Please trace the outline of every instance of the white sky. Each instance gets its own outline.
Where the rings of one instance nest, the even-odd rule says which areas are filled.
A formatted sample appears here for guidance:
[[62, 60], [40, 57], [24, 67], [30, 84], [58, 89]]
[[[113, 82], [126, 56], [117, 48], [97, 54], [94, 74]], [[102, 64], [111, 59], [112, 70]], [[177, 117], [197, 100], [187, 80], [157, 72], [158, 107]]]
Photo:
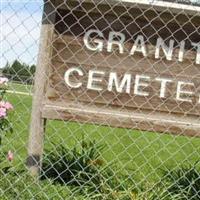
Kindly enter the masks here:
[[1, 30], [0, 28], [1, 33], [0, 44], [1, 49], [0, 58], [0, 67], [4, 67], [7, 61], [11, 62], [16, 59], [18, 59], [29, 64], [36, 63], [36, 59], [38, 50], [38, 46], [40, 30], [41, 17], [42, 15], [41, 1], [35, 1], [31, 2], [23, 1], [13, 1], [11, 3], [7, 2], [1, 2], [0, 24]]
[[[37, 59], [38, 47], [40, 28], [41, 19], [42, 15], [42, 8], [43, 0], [0, 0], [0, 37], [0, 69], [5, 65], [7, 61], [12, 62], [16, 59], [18, 59], [29, 64], [35, 64]], [[200, 0], [194, 0], [194, 2], [200, 2]]]

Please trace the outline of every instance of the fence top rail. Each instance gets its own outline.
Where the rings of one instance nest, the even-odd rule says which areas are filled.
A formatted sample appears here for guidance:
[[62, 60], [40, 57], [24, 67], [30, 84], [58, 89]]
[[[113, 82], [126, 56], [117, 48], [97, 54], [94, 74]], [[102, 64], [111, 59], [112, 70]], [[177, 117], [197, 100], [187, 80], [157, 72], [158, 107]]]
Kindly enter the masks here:
[[[102, 1], [96, 0], [84, 0], [84, 3], [92, 3], [103, 4], [107, 4], [116, 5], [120, 3], [123, 3], [124, 5], [131, 6], [134, 4], [136, 4], [142, 8], [140, 9], [146, 9], [150, 7], [148, 6], [152, 6], [154, 10], [155, 9], [159, 11], [167, 10], [166, 9], [166, 8], [170, 9], [170, 12], [176, 13], [180, 13], [180, 11], [185, 11], [183, 12], [191, 15], [195, 15], [198, 13], [200, 13], [200, 5], [194, 4], [190, 5], [186, 4], [172, 2], [153, 0], [100, 0]], [[62, 0], [51, 0], [52, 2], [56, 2], [56, 4], [60, 4], [69, 2], [70, 1]], [[80, 4], [80, 1], [76, 0], [69, 0], [72, 2], [79, 2]]]

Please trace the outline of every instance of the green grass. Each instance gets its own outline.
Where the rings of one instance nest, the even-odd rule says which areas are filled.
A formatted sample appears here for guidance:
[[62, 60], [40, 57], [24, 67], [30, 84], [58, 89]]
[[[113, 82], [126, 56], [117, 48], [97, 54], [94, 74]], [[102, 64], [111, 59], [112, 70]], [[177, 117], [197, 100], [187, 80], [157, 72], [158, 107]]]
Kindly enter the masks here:
[[[63, 187], [60, 185], [53, 185], [51, 181], [49, 180], [43, 181], [39, 184], [36, 180], [31, 177], [27, 175], [21, 174], [12, 174], [12, 172], [9, 173], [0, 177], [0, 191], [1, 197], [0, 195], [0, 200], [14, 200], [12, 199], [21, 200], [31, 200], [29, 199], [38, 200], [45, 200], [54, 199], [58, 200], [59, 199], [64, 199], [61, 197], [68, 197], [72, 196], [72, 194], [69, 187]], [[81, 200], [81, 197], [78, 198]], [[75, 198], [70, 198], [73, 199]]]
[[33, 86], [31, 85], [23, 84], [25, 85], [18, 83], [9, 83], [8, 85], [8, 89], [15, 92], [19, 91], [17, 92], [22, 92], [31, 93], [33, 88]]
[[[117, 173], [122, 173], [131, 176], [138, 184], [153, 184], [159, 181], [161, 176], [161, 169], [172, 169], [185, 163], [193, 164], [198, 160], [200, 160], [200, 139], [196, 138], [163, 134], [127, 129], [113, 128], [104, 126], [76, 123], [68, 121], [48, 121], [45, 136], [45, 147], [49, 146], [53, 140], [53, 142], [58, 145], [62, 144], [68, 147], [72, 147], [80, 142], [83, 134], [86, 140], [95, 140], [99, 143], [105, 145], [105, 149], [102, 153], [102, 157], [105, 161], [105, 164], [110, 166]], [[30, 123], [31, 105], [32, 97], [30, 96], [15, 94], [6, 94], [7, 99], [14, 105], [15, 109], [10, 119], [13, 123], [14, 133], [10, 134], [3, 138], [3, 151], [7, 152], [10, 149], [15, 152], [15, 159], [13, 165], [18, 166], [25, 162], [27, 154], [27, 145]], [[30, 91], [30, 86], [25, 86], [17, 84], [12, 84], [9, 88], [18, 91], [26, 92]]]

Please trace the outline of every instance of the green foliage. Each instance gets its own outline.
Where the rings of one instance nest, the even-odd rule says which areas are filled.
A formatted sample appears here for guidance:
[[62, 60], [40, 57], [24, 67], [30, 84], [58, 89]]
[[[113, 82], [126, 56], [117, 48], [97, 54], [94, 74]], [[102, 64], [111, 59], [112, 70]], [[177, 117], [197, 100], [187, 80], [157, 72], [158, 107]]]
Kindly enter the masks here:
[[9, 133], [13, 133], [13, 128], [10, 122], [7, 118], [2, 118], [0, 121], [0, 146], [1, 144], [2, 134]]
[[141, 190], [136, 196], [135, 200], [179, 200], [179, 195], [171, 195], [167, 190], [165, 186], [162, 181], [161, 182], [154, 184], [156, 183], [152, 183], [152, 186], [148, 185], [143, 186]]
[[[9, 103], [11, 107], [12, 106], [9, 102], [5, 102], [4, 99], [5, 93], [6, 95], [7, 86], [7, 82], [5, 83], [1, 83], [0, 86], [0, 100], [1, 106], [0, 104], [0, 109], [4, 109], [5, 111], [4, 110], [5, 114], [5, 117], [4, 115], [2, 116], [1, 114], [0, 119], [0, 146], [2, 143], [2, 138], [5, 134], [9, 132], [12, 133], [13, 133], [13, 129], [12, 124], [9, 120], [8, 117], [8, 113], [11, 108], [5, 107], [5, 105], [4, 103]], [[0, 78], [2, 79], [6, 79], [6, 81], [8, 81], [7, 78], [3, 77]], [[3, 103], [4, 105], [2, 105], [2, 101]], [[10, 116], [10, 113], [9, 114]]]
[[78, 186], [72, 191], [84, 195], [85, 199], [108, 199], [129, 200], [143, 200], [200, 200], [200, 171], [194, 166], [185, 166], [178, 169], [165, 171], [162, 181], [152, 187], [145, 187], [139, 192], [133, 179], [116, 173], [117, 170], [113, 166], [106, 167], [102, 166], [102, 162], [99, 157], [100, 155], [99, 151], [103, 146], [97, 146], [95, 142], [86, 143], [83, 140], [79, 148], [68, 149], [62, 145], [48, 152], [45, 158], [44, 171], [44, 175], [56, 181], [69, 185]]
[[151, 187], [145, 187], [145, 191], [140, 194], [140, 198], [138, 199], [144, 200], [148, 199], [149, 200], [199, 200], [200, 198], [200, 170], [197, 166], [198, 162], [193, 165], [183, 166], [182, 166], [176, 169], [171, 170], [171, 169], [163, 171], [163, 176], [160, 182], [157, 184]]
[[32, 79], [35, 72], [36, 67], [37, 66], [33, 65], [30, 66], [17, 60], [16, 60], [11, 64], [7, 63], [5, 67], [4, 67], [2, 71], [3, 75], [7, 77], [12, 80], [17, 81], [28, 83], [32, 83]]
[[[85, 197], [85, 199], [89, 199], [100, 200], [104, 199], [115, 200], [130, 200], [135, 199], [138, 192], [135, 186], [135, 183], [133, 179], [129, 177], [123, 176], [125, 175], [120, 175], [116, 173], [117, 169], [113, 167], [108, 167], [110, 168], [105, 168], [100, 171], [99, 172], [100, 182], [98, 182], [95, 186], [99, 186], [99, 187], [95, 189], [95, 187], [93, 188], [85, 187], [81, 192]], [[78, 191], [80, 191], [80, 188], [78, 188]]]
[[0, 91], [0, 99], [1, 101], [6, 93], [6, 88], [2, 88], [1, 86]]
[[199, 200], [200, 198], [200, 168], [197, 167], [198, 162], [193, 166], [189, 165], [187, 166], [183, 166], [177, 169], [173, 170], [166, 171], [164, 176], [164, 180], [167, 186], [167, 192], [171, 195], [178, 195], [180, 200]]
[[11, 168], [5, 170], [0, 170], [0, 200], [14, 200], [12, 199], [19, 200], [27, 200], [31, 199], [40, 200], [47, 200], [51, 199], [56, 200], [70, 199], [83, 200], [82, 196], [78, 196], [72, 195], [71, 191], [69, 187], [58, 185], [60, 184], [54, 185], [51, 180], [38, 181], [37, 179], [30, 176], [27, 172], [23, 166], [20, 167], [25, 170], [20, 170], [20, 171], [11, 167]]
[[62, 145], [56, 146], [56, 144], [53, 144], [56, 148], [52, 150], [46, 149], [43, 164], [43, 169], [42, 178], [49, 177], [47, 178], [52, 178], [54, 182], [67, 183], [81, 186], [82, 184], [86, 184], [90, 180], [94, 181], [98, 181], [98, 177], [94, 175], [98, 172], [98, 167], [102, 164], [102, 160], [98, 159], [100, 155], [98, 150], [102, 149], [102, 146], [96, 146], [95, 142], [91, 142], [85, 143], [87, 142], [82, 141], [79, 148], [75, 147], [73, 149], [69, 149]]
[[116, 170], [113, 166], [105, 167], [103, 162], [100, 158], [100, 151], [104, 147], [101, 145], [97, 145], [95, 141], [91, 142], [85, 142], [83, 139], [79, 147], [74, 147], [73, 149], [69, 149], [62, 145], [57, 146], [57, 147], [50, 151], [50, 150], [45, 151], [45, 153], [41, 178], [43, 179], [48, 178], [52, 179], [54, 183], [59, 183], [67, 185], [76, 186], [73, 192], [81, 194], [85, 196], [85, 199], [89, 197], [89, 199], [130, 199], [130, 196], [133, 195], [133, 190], [128, 188], [132, 188], [134, 184], [132, 180], [128, 177], [116, 174]]
[[30, 67], [30, 71], [31, 75], [34, 75], [36, 70], [36, 65], [31, 65]]

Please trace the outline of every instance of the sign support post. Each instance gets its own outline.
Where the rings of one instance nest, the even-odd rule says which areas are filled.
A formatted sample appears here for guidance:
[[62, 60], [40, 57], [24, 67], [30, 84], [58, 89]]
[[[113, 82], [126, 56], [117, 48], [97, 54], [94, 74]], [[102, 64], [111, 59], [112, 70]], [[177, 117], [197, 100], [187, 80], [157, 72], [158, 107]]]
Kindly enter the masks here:
[[46, 1], [44, 4], [44, 10], [43, 14], [41, 31], [40, 40], [39, 52], [38, 56], [37, 67], [35, 77], [34, 93], [32, 107], [32, 116], [30, 128], [30, 136], [29, 140], [28, 153], [27, 164], [29, 168], [32, 175], [38, 175], [41, 168], [41, 161], [43, 150], [43, 140], [45, 129], [46, 119], [42, 117], [42, 100], [44, 96], [45, 87], [48, 76], [48, 70], [51, 63], [52, 47], [51, 43], [53, 38], [54, 33], [54, 29], [55, 9], [50, 2]]

